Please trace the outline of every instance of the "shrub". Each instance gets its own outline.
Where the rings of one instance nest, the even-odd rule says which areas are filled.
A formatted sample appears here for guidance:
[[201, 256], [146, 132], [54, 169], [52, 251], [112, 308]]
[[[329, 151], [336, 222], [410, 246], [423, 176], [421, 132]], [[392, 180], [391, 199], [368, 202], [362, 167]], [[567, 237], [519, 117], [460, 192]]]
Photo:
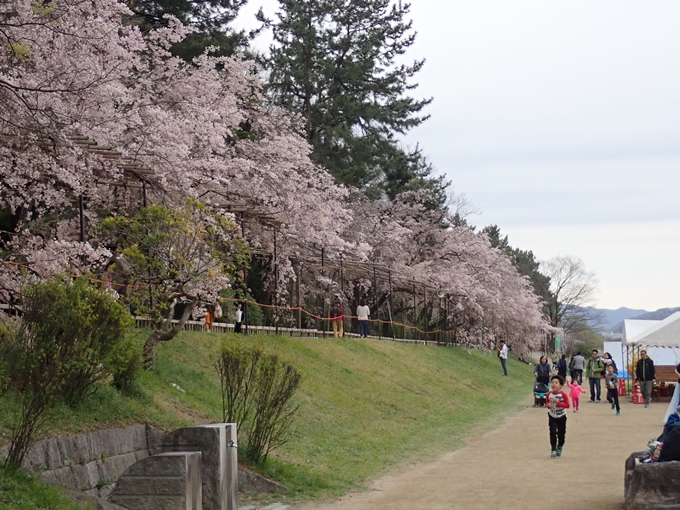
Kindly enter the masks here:
[[213, 359], [213, 365], [221, 382], [223, 421], [238, 424], [241, 450], [248, 459], [255, 463], [266, 460], [267, 455], [274, 449], [286, 443], [290, 424], [298, 408], [292, 403], [292, 399], [301, 381], [301, 375], [295, 368], [274, 355], [266, 355], [260, 346], [245, 348], [238, 339], [232, 338], [223, 343], [219, 352]]
[[94, 391], [95, 383], [110, 375], [105, 362], [123, 339], [125, 331], [131, 323], [131, 318], [124, 308], [109, 295], [93, 287], [84, 279], [72, 280], [64, 278], [56, 278], [48, 282], [25, 289], [22, 302], [24, 312], [23, 321], [7, 343], [16, 359], [11, 372], [12, 382], [19, 400], [18, 411], [12, 426], [7, 464], [20, 465], [32, 441], [34, 435], [48, 420], [50, 411], [59, 400], [72, 405]]
[[132, 338], [126, 338], [118, 344], [109, 357], [106, 364], [112, 375], [112, 381], [111, 385], [122, 393], [128, 395], [135, 395], [139, 393], [138, 382], [138, 377], [142, 370], [142, 346]]

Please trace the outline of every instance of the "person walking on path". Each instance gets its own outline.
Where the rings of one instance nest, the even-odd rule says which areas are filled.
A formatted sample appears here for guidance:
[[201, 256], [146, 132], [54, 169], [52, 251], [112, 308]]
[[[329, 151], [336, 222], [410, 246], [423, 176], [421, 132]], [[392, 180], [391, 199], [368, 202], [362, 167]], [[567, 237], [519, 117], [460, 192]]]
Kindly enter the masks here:
[[581, 351], [578, 351], [576, 355], [573, 359], [573, 364], [574, 376], [578, 381], [579, 384], [582, 384], [582, 380], [583, 372], [585, 365], [585, 358], [581, 355]]
[[616, 409], [616, 415], [620, 415], [620, 408], [618, 394], [618, 376], [614, 369], [614, 364], [609, 364], [606, 369], [605, 378], [606, 385], [607, 391], [607, 401], [612, 405], [612, 410]]
[[550, 376], [552, 372], [552, 368], [546, 356], [541, 356], [539, 362], [536, 366], [534, 371], [534, 375], [536, 378], [536, 382], [543, 383], [547, 385], [550, 384]]
[[678, 381], [675, 387], [673, 395], [671, 401], [664, 417], [664, 424], [666, 423], [670, 415], [674, 413], [680, 404], [680, 365], [679, 363], [675, 369], [675, 372], [678, 377]]
[[336, 338], [344, 336], [344, 309], [342, 304], [338, 295], [336, 295], [331, 306], [330, 313], [330, 317], [332, 324], [334, 336]]
[[567, 383], [567, 385], [570, 389], [570, 393], [569, 395], [571, 399], [573, 408], [573, 412], [577, 412], [579, 408], [580, 394], [585, 394], [586, 392], [580, 384], [577, 379], [572, 379], [572, 381]]
[[601, 402], [601, 379], [604, 369], [604, 364], [597, 354], [599, 354], [598, 350], [594, 349], [591, 354], [591, 358], [589, 358], [585, 365], [585, 373], [589, 380], [590, 392], [590, 398], [589, 402]]
[[566, 354], [562, 354], [560, 358], [557, 363], [557, 375], [561, 376], [566, 382], [567, 370], [568, 366], [566, 358]]
[[504, 374], [503, 377], [507, 377], [508, 373], [507, 372], [507, 366], [508, 348], [504, 340], [500, 339], [500, 344], [498, 348], [498, 356], [501, 362]]
[[655, 377], [655, 369], [653, 361], [647, 355], [646, 350], [640, 351], [640, 358], [637, 363], [636, 368], [636, 381], [639, 381], [641, 392], [644, 398], [645, 404], [645, 408], [649, 407], [649, 404], [651, 400], [651, 394]]
[[612, 357], [612, 356], [609, 352], [605, 352], [602, 360], [604, 364], [604, 372], [606, 376], [607, 367], [611, 364], [614, 368], [614, 373], [618, 374], [618, 370], [615, 362]]
[[357, 315], [359, 327], [359, 331], [360, 337], [367, 338], [368, 328], [368, 319], [370, 314], [370, 310], [366, 303], [365, 299], [362, 298], [357, 309]]
[[566, 434], [566, 423], [567, 419], [566, 410], [570, 407], [569, 398], [562, 388], [564, 380], [561, 376], [556, 375], [552, 377], [550, 382], [551, 388], [546, 397], [546, 403], [548, 411], [551, 451], [551, 457], [561, 457]]

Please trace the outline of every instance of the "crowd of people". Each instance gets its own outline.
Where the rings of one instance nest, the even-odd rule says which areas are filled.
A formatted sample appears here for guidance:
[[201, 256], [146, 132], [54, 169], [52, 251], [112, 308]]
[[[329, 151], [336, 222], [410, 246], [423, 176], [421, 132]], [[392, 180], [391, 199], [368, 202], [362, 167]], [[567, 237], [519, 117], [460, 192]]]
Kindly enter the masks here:
[[[572, 408], [574, 413], [579, 411], [580, 395], [588, 393], [582, 386], [584, 374], [588, 381], [589, 393], [588, 403], [601, 403], [602, 387], [603, 380], [606, 392], [606, 400], [616, 412], [617, 417], [621, 414], [618, 368], [611, 354], [606, 351], [601, 357], [598, 349], [593, 349], [587, 361], [580, 351], [572, 355], [569, 363], [565, 354], [552, 364], [546, 355], [541, 356], [534, 369], [536, 385], [542, 384], [549, 387], [545, 396], [545, 405], [548, 411], [551, 452], [551, 457], [561, 457], [566, 435], [567, 409]], [[639, 385], [645, 408], [649, 408], [653, 386], [656, 380], [656, 373], [654, 363], [645, 350], [641, 350], [635, 366], [634, 382]], [[680, 402], [680, 363], [675, 369], [678, 380], [664, 419], [665, 428], [676, 419], [680, 425], [678, 414]], [[508, 347], [502, 339], [496, 347], [503, 371], [503, 375], [507, 377], [507, 359]], [[566, 383], [569, 395], [563, 389]]]

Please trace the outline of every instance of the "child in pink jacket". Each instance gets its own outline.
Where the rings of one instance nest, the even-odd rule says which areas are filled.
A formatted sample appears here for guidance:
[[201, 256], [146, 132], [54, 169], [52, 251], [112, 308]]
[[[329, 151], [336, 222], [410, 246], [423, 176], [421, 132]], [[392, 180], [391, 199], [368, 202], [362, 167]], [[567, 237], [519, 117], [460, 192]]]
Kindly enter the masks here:
[[570, 397], [572, 401], [573, 405], [573, 412], [578, 411], [579, 405], [580, 393], [587, 393], [578, 382], [579, 381], [574, 379], [571, 382], [567, 382], [567, 384], [570, 389]]

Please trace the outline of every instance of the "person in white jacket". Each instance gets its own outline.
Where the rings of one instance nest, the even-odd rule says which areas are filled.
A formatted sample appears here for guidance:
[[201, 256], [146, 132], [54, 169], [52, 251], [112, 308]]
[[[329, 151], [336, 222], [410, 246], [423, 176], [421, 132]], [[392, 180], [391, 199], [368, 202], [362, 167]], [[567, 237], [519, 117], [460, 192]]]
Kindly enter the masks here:
[[498, 348], [498, 356], [501, 362], [502, 367], [504, 372], [504, 377], [508, 376], [507, 370], [507, 366], [508, 348], [504, 340], [500, 340], [500, 345]]
[[357, 315], [359, 326], [360, 337], [366, 338], [368, 331], [368, 319], [370, 314], [370, 310], [366, 303], [365, 299], [362, 298], [357, 309]]

